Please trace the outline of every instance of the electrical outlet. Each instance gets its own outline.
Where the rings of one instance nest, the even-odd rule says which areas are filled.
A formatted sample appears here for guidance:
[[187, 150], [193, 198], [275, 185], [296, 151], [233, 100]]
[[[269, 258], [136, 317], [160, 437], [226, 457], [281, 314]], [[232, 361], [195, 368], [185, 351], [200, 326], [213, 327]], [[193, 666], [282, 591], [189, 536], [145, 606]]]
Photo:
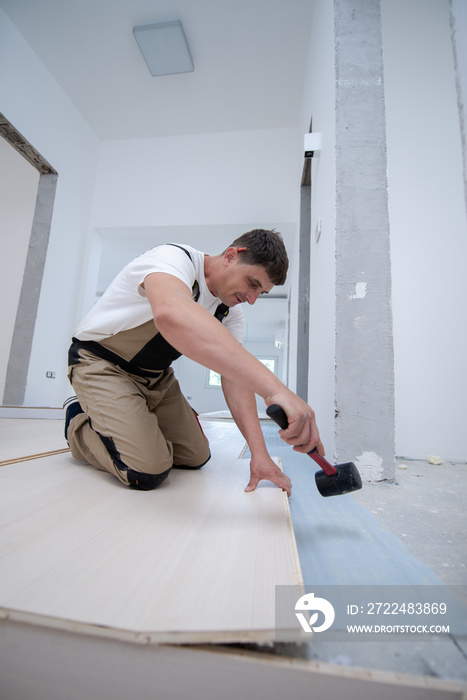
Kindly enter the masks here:
[[56, 373], [52, 371], [46, 371], [46, 378], [54, 378], [56, 377]]

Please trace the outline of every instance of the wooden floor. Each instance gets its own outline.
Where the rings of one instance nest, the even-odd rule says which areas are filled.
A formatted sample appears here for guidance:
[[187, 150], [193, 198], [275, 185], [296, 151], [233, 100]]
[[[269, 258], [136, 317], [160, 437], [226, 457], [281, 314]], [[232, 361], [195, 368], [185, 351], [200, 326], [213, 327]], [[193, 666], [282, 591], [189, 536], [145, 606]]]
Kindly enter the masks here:
[[0, 466], [24, 458], [51, 452], [52, 451], [66, 451], [67, 447], [64, 437], [64, 423], [60, 420], [0, 418]]
[[[243, 491], [249, 479], [249, 460], [237, 460], [245, 443], [234, 423], [206, 424], [214, 457], [201, 471], [175, 470], [157, 491], [141, 492], [125, 488], [113, 477], [74, 460], [70, 453], [50, 452], [47, 456], [25, 459], [50, 448], [61, 449], [67, 444], [57, 441], [55, 421], [34, 422], [1, 419], [2, 456], [11, 460], [16, 448], [19, 461], [0, 467], [0, 605], [12, 619], [143, 642], [272, 642], [280, 633], [275, 630], [275, 585], [301, 586], [302, 580], [286, 494], [269, 483], [249, 494]], [[284, 631], [284, 638], [299, 637], [299, 630]]]
[[[113, 700], [171, 698], [175, 700], [235, 700], [245, 694], [258, 700], [281, 700], [289, 695], [295, 700], [420, 700], [464, 700], [465, 685], [447, 680], [347, 667], [212, 644], [216, 642], [272, 642], [276, 637], [274, 627], [274, 589], [277, 584], [293, 585], [302, 592], [302, 581], [287, 497], [277, 488], [264, 482], [254, 493], [243, 493], [248, 480], [248, 459], [239, 459], [245, 445], [232, 421], [204, 420], [214, 458], [198, 472], [174, 471], [158, 491], [138, 492], [127, 489], [111, 476], [75, 461], [65, 447], [60, 420], [0, 419], [0, 425], [0, 697], [10, 700], [81, 700], [86, 697]], [[279, 630], [286, 640], [297, 634], [296, 628]]]

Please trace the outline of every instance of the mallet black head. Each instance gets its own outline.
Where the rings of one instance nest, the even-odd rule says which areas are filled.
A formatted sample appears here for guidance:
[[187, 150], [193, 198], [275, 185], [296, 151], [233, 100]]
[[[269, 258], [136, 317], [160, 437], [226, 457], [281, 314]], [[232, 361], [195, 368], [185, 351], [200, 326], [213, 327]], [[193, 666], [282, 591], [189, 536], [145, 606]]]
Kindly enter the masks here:
[[[315, 481], [320, 494], [325, 497], [346, 494], [361, 489], [362, 485], [361, 477], [355, 464], [351, 462], [333, 466], [314, 449], [307, 453], [322, 469], [315, 474]], [[266, 413], [283, 429], [287, 429], [288, 425], [288, 421], [287, 416], [281, 407], [274, 403], [266, 409]]]
[[324, 497], [347, 494], [356, 491], [362, 488], [362, 483], [360, 475], [354, 463], [350, 462], [335, 466], [336, 474], [330, 476], [322, 470], [315, 472], [315, 479], [316, 485], [320, 493]]

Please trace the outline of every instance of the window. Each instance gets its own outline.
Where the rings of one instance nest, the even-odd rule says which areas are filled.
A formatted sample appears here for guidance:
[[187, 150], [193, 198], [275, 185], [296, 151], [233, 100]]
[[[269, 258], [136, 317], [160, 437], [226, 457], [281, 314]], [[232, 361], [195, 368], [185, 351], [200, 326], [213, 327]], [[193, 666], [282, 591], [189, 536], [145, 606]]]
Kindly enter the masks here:
[[[221, 374], [217, 373], [212, 370], [207, 370], [207, 387], [221, 388]], [[265, 365], [271, 372], [276, 373], [276, 358], [269, 357], [267, 358], [261, 357], [256, 358]]]
[[274, 358], [256, 358], [259, 359], [271, 372], [276, 373], [276, 359]]
[[220, 387], [221, 385], [221, 374], [217, 373], [212, 370], [208, 370], [208, 386], [211, 387]]

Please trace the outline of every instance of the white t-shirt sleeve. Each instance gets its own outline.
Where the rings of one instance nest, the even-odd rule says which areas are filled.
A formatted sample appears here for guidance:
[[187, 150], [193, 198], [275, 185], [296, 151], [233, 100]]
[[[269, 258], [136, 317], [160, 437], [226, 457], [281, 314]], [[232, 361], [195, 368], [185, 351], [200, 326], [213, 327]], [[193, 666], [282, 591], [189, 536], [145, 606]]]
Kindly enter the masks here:
[[165, 244], [157, 247], [143, 254], [133, 262], [134, 268], [133, 272], [134, 278], [138, 285], [138, 291], [142, 296], [146, 296], [144, 290], [141, 286], [148, 275], [155, 272], [161, 272], [172, 275], [184, 282], [191, 291], [193, 285], [195, 280], [195, 269], [192, 260], [181, 248], [174, 245]]
[[192, 261], [184, 251], [174, 246], [164, 245], [152, 249], [144, 253], [127, 265], [116, 277], [105, 292], [80, 323], [74, 334], [78, 338], [82, 340], [101, 340], [122, 331], [134, 328], [152, 319], [152, 311], [142, 285], [146, 277], [153, 272], [164, 272], [175, 276], [185, 283], [191, 291], [195, 278], [195, 273]]
[[[183, 247], [191, 252], [191, 258], [181, 248], [174, 245], [166, 244], [153, 249], [150, 253], [154, 253], [154, 260], [147, 261], [143, 269], [146, 273], [139, 284], [141, 285], [145, 277], [152, 272], [163, 272], [173, 275], [185, 283], [191, 290], [195, 280], [204, 281], [204, 273], [198, 267], [204, 265], [204, 256], [197, 251], [189, 247]], [[223, 324], [236, 339], [241, 343], [243, 338], [244, 321], [243, 310], [237, 306], [231, 308]], [[212, 314], [221, 300], [217, 300], [213, 307], [211, 303], [206, 307]], [[200, 302], [201, 304], [205, 296], [202, 292]], [[139, 286], [140, 294], [144, 294], [144, 290]], [[151, 267], [149, 272], [147, 266], [148, 262]]]
[[[74, 335], [81, 340], [100, 340], [122, 331], [134, 328], [152, 319], [152, 311], [144, 289], [142, 286], [146, 277], [150, 274], [160, 272], [172, 275], [182, 281], [191, 292], [195, 279], [201, 286], [199, 303], [213, 315], [220, 301], [208, 291], [204, 278], [204, 255], [198, 251], [187, 246], [190, 256], [181, 247], [165, 244], [154, 248], [144, 253], [134, 260], [120, 272], [103, 295], [81, 322]], [[243, 311], [237, 306], [231, 308], [228, 315], [223, 322], [225, 326], [238, 341], [242, 343], [243, 327]]]

